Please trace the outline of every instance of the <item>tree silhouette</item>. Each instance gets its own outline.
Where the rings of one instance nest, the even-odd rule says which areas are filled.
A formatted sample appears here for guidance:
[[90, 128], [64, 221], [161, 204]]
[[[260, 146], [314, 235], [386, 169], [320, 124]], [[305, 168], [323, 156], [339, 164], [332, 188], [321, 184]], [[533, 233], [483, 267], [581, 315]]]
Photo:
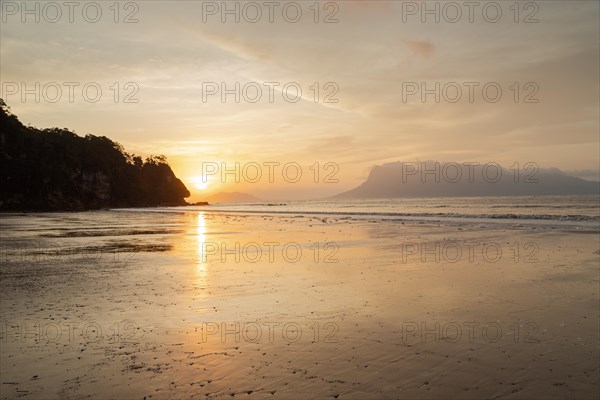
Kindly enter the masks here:
[[164, 156], [149, 156], [144, 160], [139, 156], [127, 153], [121, 145], [106, 137], [91, 135], [81, 137], [66, 128], [39, 129], [24, 126], [12, 112], [6, 103], [0, 98], [0, 167], [2, 171], [0, 178], [0, 210], [35, 210], [44, 211], [93, 209], [111, 207], [132, 207], [166, 205], [186, 205], [184, 198], [191, 196], [184, 184], [176, 177]]

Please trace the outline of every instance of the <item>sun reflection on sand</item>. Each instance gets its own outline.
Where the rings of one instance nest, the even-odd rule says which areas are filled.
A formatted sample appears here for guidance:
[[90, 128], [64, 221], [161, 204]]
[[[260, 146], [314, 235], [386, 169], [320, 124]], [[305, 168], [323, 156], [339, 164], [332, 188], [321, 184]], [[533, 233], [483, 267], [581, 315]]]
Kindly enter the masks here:
[[201, 284], [206, 284], [207, 267], [207, 263], [205, 251], [206, 249], [206, 221], [204, 212], [199, 212], [197, 216], [197, 250], [198, 256], [197, 269], [197, 274]]

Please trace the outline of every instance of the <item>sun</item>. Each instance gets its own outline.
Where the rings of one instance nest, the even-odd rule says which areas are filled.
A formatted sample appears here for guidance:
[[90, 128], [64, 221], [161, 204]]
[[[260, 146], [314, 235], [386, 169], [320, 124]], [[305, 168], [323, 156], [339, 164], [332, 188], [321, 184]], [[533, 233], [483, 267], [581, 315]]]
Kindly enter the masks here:
[[208, 186], [208, 178], [203, 179], [203, 177], [199, 176], [194, 176], [196, 177], [191, 177], [190, 180], [196, 189], [203, 190], [207, 188]]

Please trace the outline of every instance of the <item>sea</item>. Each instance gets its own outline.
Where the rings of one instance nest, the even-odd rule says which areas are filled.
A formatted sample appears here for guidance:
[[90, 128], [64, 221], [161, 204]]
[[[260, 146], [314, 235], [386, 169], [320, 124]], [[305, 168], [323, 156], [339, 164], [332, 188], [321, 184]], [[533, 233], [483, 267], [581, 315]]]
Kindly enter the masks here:
[[578, 195], [576, 196], [527, 196], [481, 197], [415, 198], [389, 199], [330, 200], [282, 201], [246, 203], [228, 203], [212, 204], [207, 206], [165, 207], [133, 209], [141, 212], [168, 212], [195, 211], [229, 213], [289, 214], [334, 216], [361, 219], [365, 218], [378, 220], [399, 219], [408, 221], [415, 220], [474, 220], [539, 221], [578, 223], [596, 225], [600, 223], [600, 195]]
[[358, 200], [325, 200], [214, 204], [202, 206], [127, 208], [78, 212], [32, 213], [0, 213], [0, 265], [6, 254], [25, 251], [38, 247], [43, 248], [72, 246], [104, 249], [115, 244], [139, 247], [143, 250], [160, 251], [165, 246], [164, 239], [173, 235], [195, 234], [204, 219], [224, 215], [278, 215], [291, 218], [315, 218], [331, 222], [349, 220], [365, 221], [369, 222], [408, 223], [481, 227], [499, 224], [515, 227], [523, 226], [563, 229], [600, 234], [600, 196], [591, 195], [575, 196], [498, 197], [432, 198]]

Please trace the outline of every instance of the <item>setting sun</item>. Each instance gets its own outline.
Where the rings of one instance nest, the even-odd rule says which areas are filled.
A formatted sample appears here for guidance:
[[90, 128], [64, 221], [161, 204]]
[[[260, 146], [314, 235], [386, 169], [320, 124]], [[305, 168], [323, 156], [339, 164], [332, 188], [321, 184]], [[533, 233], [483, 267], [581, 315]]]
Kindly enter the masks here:
[[178, 0], [0, 0], [0, 400], [21, 398], [164, 399], [396, 399], [409, 400], [488, 399], [600, 399], [600, 67], [600, 0]]
[[190, 180], [196, 189], [203, 190], [207, 188], [208, 184], [208, 178], [204, 178], [204, 180], [202, 176], [194, 176], [196, 177], [191, 177]]

